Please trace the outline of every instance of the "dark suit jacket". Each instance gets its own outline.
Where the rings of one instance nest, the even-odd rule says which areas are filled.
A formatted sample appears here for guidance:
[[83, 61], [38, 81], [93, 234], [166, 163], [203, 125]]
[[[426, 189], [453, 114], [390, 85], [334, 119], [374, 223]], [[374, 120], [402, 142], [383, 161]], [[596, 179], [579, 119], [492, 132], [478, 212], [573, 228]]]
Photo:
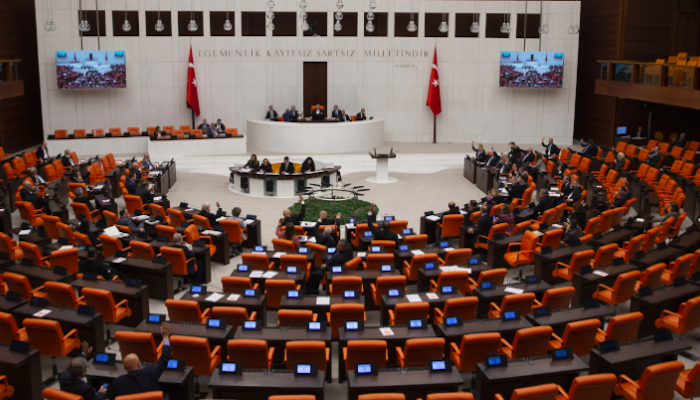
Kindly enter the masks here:
[[486, 166], [493, 167], [497, 167], [500, 162], [501, 161], [499, 156], [494, 153], [488, 160], [486, 164]]
[[584, 150], [583, 155], [589, 157], [596, 157], [598, 152], [598, 147], [595, 145], [588, 145]]
[[512, 160], [520, 160], [522, 156], [522, 151], [517, 145], [515, 149], [511, 148], [511, 149], [508, 154], [508, 157]]
[[679, 138], [678, 140], [672, 143], [672, 146], [676, 146], [685, 147], [687, 141], [688, 140], [684, 138], [682, 139]]
[[277, 112], [273, 110], [274, 111], [268, 111], [266, 114], [265, 118], [273, 120], [277, 118], [278, 114]]
[[[47, 182], [37, 174], [38, 175], [30, 175], [30, 178], [32, 179], [34, 186], [43, 185]], [[42, 182], [41, 180], [40, 182], [40, 178], [44, 181]]]
[[293, 163], [290, 162], [285, 165], [283, 162], [280, 166], [280, 173], [285, 172], [288, 174], [290, 174], [294, 173], [294, 167]]
[[343, 252], [338, 252], [332, 257], [326, 261], [326, 267], [338, 266], [342, 266], [347, 262], [353, 259], [353, 250], [349, 249]]
[[[171, 357], [171, 347], [165, 344], [162, 349], [162, 354], [157, 363], [144, 367], [137, 371], [130, 372], [115, 379], [113, 383], [113, 389], [115, 396], [120, 396], [124, 395], [137, 394], [152, 391], [162, 391], [158, 384], [158, 380], [166, 368], [167, 364]], [[164, 399], [169, 400], [169, 395], [163, 394]]]
[[144, 187], [137, 187], [135, 191], [134, 190], [134, 195], [141, 197], [143, 205], [145, 205], [153, 202], [153, 194], [151, 194], [149, 190]]
[[572, 244], [575, 239], [579, 239], [584, 235], [580, 226], [576, 228], [571, 230], [565, 234], [562, 241], [568, 245], [572, 245]]
[[80, 196], [73, 199], [73, 203], [74, 202], [85, 204], [87, 205], [90, 212], [91, 212], [94, 210], [94, 206], [93, 206], [88, 198], [84, 196]]
[[527, 186], [522, 184], [519, 182], [507, 187], [506, 188], [509, 194], [509, 200], [511, 200], [521, 198]]
[[253, 162], [255, 163], [251, 163], [250, 160], [244, 165], [244, 168], [249, 168], [253, 170], [257, 170], [259, 168], [260, 164], [260, 162], [258, 161]]
[[546, 157], [549, 157], [558, 154], [560, 150], [557, 146], [553, 144], [549, 145], [550, 144], [544, 144], [544, 142], [542, 142], [542, 146], [546, 148], [545, 153], [544, 153]]
[[571, 185], [571, 183], [564, 183], [561, 188], [561, 192], [563, 196], [567, 196], [571, 193], [573, 189]]
[[258, 168], [258, 171], [268, 172], [272, 172], [272, 168], [271, 164], [269, 164], [266, 166], [262, 164], [260, 164]]
[[34, 193], [29, 193], [23, 197], [24, 201], [32, 203], [36, 211], [37, 210], [44, 208], [48, 206], [48, 200]]
[[39, 147], [36, 152], [36, 155], [37, 159], [42, 160], [47, 160], [49, 157], [47, 148], [46, 151], [43, 147]]
[[486, 150], [481, 150], [481, 151], [477, 149], [472, 146], [473, 151], [477, 152], [476, 153], [475, 156], [475, 160], [479, 162], [486, 162], [489, 158], [485, 151]]
[[289, 113], [292, 120], [292, 121], [296, 121], [299, 116], [299, 112], [297, 110], [293, 110]]
[[352, 121], [351, 117], [349, 115], [345, 114], [343, 117], [343, 115], [339, 116], [340, 120], [340, 121], [344, 121], [349, 122], [347, 121]]
[[[73, 377], [68, 369], [59, 374], [59, 378], [60, 390], [73, 394], [81, 396], [85, 400], [101, 400], [106, 399], [104, 395], [96, 392], [94, 388], [81, 379]], [[82, 354], [78, 357], [85, 357]]]
[[475, 235], [482, 235], [487, 236], [493, 224], [493, 217], [489, 215], [483, 215], [479, 218], [477, 226], [474, 232]]
[[661, 154], [659, 153], [650, 153], [649, 157], [647, 161], [650, 164], [652, 164], [657, 165], [661, 158]]
[[131, 219], [129, 218], [120, 217], [116, 222], [116, 224], [120, 225], [127, 226], [131, 229], [132, 233], [138, 233], [139, 229]]
[[628, 190], [621, 196], [616, 196], [614, 200], [613, 205], [615, 207], [622, 207], [626, 202], [632, 198], [632, 191]]
[[79, 272], [84, 273], [94, 273], [100, 275], [106, 279], [110, 280], [113, 276], [113, 273], [109, 267], [105, 264], [96, 260], [82, 259], [79, 262]]
[[127, 189], [128, 193], [133, 195], [136, 189], [137, 184], [136, 183], [136, 182], [128, 178], [127, 178], [125, 182], [125, 188]]
[[225, 214], [221, 208], [219, 208], [216, 214], [204, 210], [200, 211], [199, 215], [205, 217], [209, 220], [210, 226], [213, 228], [218, 225], [217, 221], [215, 220], [217, 219], [225, 215]]
[[368, 215], [368, 220], [367, 222], [370, 229], [374, 236], [374, 240], [391, 240], [395, 242], [397, 247], [401, 244], [401, 240], [399, 238], [397, 233], [391, 231], [384, 228], [380, 229], [374, 226], [375, 221], [377, 216], [373, 215]]
[[357, 113], [356, 117], [356, 121], [365, 120], [367, 119], [366, 115], [361, 113], [362, 112], [358, 113]]
[[582, 193], [582, 190], [580, 186], [578, 187], [573, 189], [571, 196], [568, 198], [574, 202], [578, 201], [581, 197]]
[[73, 162], [72, 160], [69, 156], [65, 156], [65, 154], [62, 158], [62, 163], [64, 167], [69, 167], [75, 164]]
[[532, 162], [533, 160], [534, 162], [534, 152], [533, 154], [529, 154], [527, 153], [523, 156], [522, 161], [523, 164]]
[[325, 112], [322, 110], [321, 109], [320, 114], [316, 112], [319, 110], [315, 110], [311, 112], [312, 119], [316, 120], [320, 120], [325, 119]]
[[302, 220], [303, 220], [305, 213], [305, 204], [301, 204], [301, 209], [299, 213], [297, 214], [293, 214], [288, 217], [285, 217], [283, 222], [282, 225], [284, 226], [286, 223], [291, 222], [295, 225], [299, 225]]
[[21, 197], [23, 201], [27, 201], [25, 197], [34, 193], [30, 190], [28, 190], [23, 187], [20, 190], [20, 197]]
[[341, 116], [341, 112], [338, 108], [338, 110], [332, 110], [331, 117], [335, 118], [339, 118]]
[[[323, 232], [320, 231], [319, 228], [323, 223], [325, 221], [321, 221], [316, 223], [313, 229], [313, 236], [315, 237], [317, 244], [323, 245], [329, 247], [336, 247], [338, 242], [340, 238], [339, 238], [337, 233], [331, 233], [330, 237], [323, 236]], [[339, 219], [332, 222], [339, 227], [340, 221]]]
[[545, 211], [549, 209], [554, 207], [554, 199], [548, 196], [540, 200], [540, 201], [537, 205], [533, 210], [535, 215], [540, 215]]

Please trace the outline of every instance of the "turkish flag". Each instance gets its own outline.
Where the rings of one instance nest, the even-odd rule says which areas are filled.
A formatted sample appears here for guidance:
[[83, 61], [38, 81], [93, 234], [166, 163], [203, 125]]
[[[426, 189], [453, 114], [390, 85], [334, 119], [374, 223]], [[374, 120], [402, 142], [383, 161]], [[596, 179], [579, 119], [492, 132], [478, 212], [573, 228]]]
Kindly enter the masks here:
[[427, 100], [427, 104], [430, 108], [435, 116], [441, 113], [441, 104], [440, 91], [438, 69], [437, 55], [437, 51], [435, 47], [434, 53], [434, 57], [432, 65], [431, 72], [428, 95]]
[[193, 110], [198, 117], [200, 114], [199, 103], [198, 99], [197, 84], [195, 72], [194, 68], [192, 48], [190, 47], [189, 62], [187, 84], [187, 106]]

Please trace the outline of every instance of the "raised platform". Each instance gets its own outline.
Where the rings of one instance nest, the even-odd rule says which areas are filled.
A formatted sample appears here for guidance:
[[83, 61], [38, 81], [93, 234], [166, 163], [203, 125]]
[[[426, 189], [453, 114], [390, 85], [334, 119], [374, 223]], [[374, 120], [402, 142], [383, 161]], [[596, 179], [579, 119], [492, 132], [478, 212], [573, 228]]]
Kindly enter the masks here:
[[246, 133], [251, 147], [265, 151], [289, 154], [332, 154], [371, 150], [382, 145], [385, 141], [384, 119], [371, 120], [355, 122], [300, 123], [256, 120], [248, 120]]
[[[253, 171], [242, 169], [242, 165], [237, 165], [230, 168], [229, 190], [235, 193], [247, 196], [263, 197], [293, 198], [297, 196], [297, 185], [303, 185], [304, 188], [311, 184], [320, 186], [324, 177], [328, 177], [330, 185], [334, 185], [337, 183], [335, 175], [339, 171], [341, 167], [318, 161], [315, 161], [316, 171], [309, 173], [297, 173], [289, 175], [282, 175], [278, 173], [257, 173]], [[303, 160], [301, 159], [297, 160], [291, 159], [291, 163], [300, 164]], [[275, 164], [283, 160], [270, 159], [270, 163]], [[272, 191], [268, 191], [267, 185], [271, 185]], [[304, 182], [299, 183], [300, 180]]]

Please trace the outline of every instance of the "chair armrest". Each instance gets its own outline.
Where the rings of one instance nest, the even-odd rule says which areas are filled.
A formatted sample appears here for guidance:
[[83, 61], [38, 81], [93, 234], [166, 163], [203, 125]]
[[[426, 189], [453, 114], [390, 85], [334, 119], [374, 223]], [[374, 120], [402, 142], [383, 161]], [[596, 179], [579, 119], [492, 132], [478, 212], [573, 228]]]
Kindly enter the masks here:
[[568, 264], [566, 264], [562, 262], [557, 262], [555, 266], [555, 271], [559, 269], [560, 265], [563, 268], [569, 268]]
[[258, 289], [259, 285], [259, 283], [255, 283], [253, 286], [253, 289]]
[[512, 252], [511, 247], [516, 246], [518, 247], [518, 249], [514, 251], [518, 251], [520, 250], [521, 242], [513, 242], [508, 245], [507, 252]]
[[473, 278], [469, 277], [468, 280], [469, 280], [469, 284], [474, 285], [472, 286], [477, 286], [477, 282], [476, 281], [475, 282]]
[[682, 319], [682, 316], [678, 313], [673, 312], [668, 310], [662, 310], [662, 315], [661, 313], [660, 318], [662, 318], [667, 315], [672, 315], [677, 317], [680, 319]]
[[217, 345], [212, 351], [210, 355], [210, 358], [214, 358], [215, 356], [220, 354], [221, 346], [219, 345]]
[[553, 338], [563, 343], [563, 341], [557, 334], [553, 332], [552, 334], [552, 338]]
[[312, 316], [312, 321], [315, 322], [317, 321], [318, 315], [317, 313], [313, 313]]
[[496, 311], [500, 313], [501, 312], [500, 307], [493, 302], [490, 302], [489, 311]]
[[78, 337], [77, 333], [78, 333], [76, 329], [71, 329], [69, 332], [64, 335], [63, 340], [65, 340], [71, 337], [72, 336], [77, 339], [78, 339]]
[[511, 350], [513, 350], [513, 348], [511, 344], [505, 339], [502, 338], [500, 343]]
[[326, 352], [325, 350], [326, 356], [326, 362], [330, 361], [329, 360], [330, 354], [330, 348], [328, 347], [325, 348]]
[[430, 281], [430, 290], [432, 291], [433, 288], [437, 289], [438, 287], [438, 285], [436, 281], [432, 279]]
[[397, 358], [398, 359], [400, 360], [404, 360], [405, 357], [403, 352], [401, 348], [397, 346], [395, 349], [396, 350]]
[[210, 315], [211, 308], [210, 310], [210, 308], [206, 308], [202, 313], [202, 317], [207, 317], [207, 319]]
[[623, 383], [623, 381], [627, 381], [627, 382], [632, 384], [633, 385], [638, 389], [640, 388], [638, 384], [633, 380], [624, 374], [621, 374], [619, 377], [618, 385]]
[[363, 315], [364, 320], [362, 321], [366, 322], [367, 320], [366, 316], [366, 312], [364, 312]]
[[211, 236], [204, 235], [206, 236], [200, 236], [200, 239], [208, 239], [209, 241], [210, 246], [213, 243], [212, 240]]
[[394, 312], [392, 309], [388, 309], [387, 312], [388, 312], [389, 320], [390, 322], [394, 321], [395, 317]]
[[613, 289], [603, 284], [598, 284], [598, 289], [597, 287], [596, 293], [599, 292], [599, 291], [601, 287], [612, 291]]
[[451, 342], [450, 345], [452, 351], [458, 355], [462, 355], [461, 354], [459, 347], [455, 344], [457, 343]]
[[536, 298], [534, 301], [534, 305], [538, 307], [542, 307], [542, 305]]
[[125, 299], [115, 305], [117, 308], [124, 306], [127, 309], [129, 309], [128, 302], [128, 301], [129, 300]]
[[438, 308], [436, 307], [434, 308], [435, 316], [439, 316], [442, 317], [444, 316], [443, 312]]
[[273, 360], [275, 349], [274, 347], [269, 347], [267, 357], [268, 355], [268, 360]]
[[605, 335], [606, 339], [607, 337], [607, 333], [600, 328], [598, 328], [598, 333], [600, 333], [604, 335]]
[[257, 311], [253, 311], [253, 313], [252, 311], [248, 318], [249, 321], [253, 321], [256, 320], [257, 315]]
[[326, 312], [327, 319], [328, 323], [329, 326], [331, 322], [331, 314], [330, 312]]
[[[488, 236], [480, 235], [478, 235], [477, 240], [477, 242], [483, 243], [487, 243], [489, 239]], [[482, 242], [480, 242], [483, 237], [484, 241]]]
[[376, 288], [375, 283], [370, 283], [371, 290], [373, 294], [376, 293]]
[[564, 398], [564, 400], [568, 400], [569, 398], [568, 393], [564, 391], [562, 387], [558, 385], [557, 386], [557, 387], [559, 391]]
[[445, 261], [440, 257], [438, 257], [438, 261], [440, 265], [445, 265]]
[[36, 292], [45, 291], [44, 285], [43, 285], [41, 286], [40, 286], [36, 288], [31, 290], [31, 292], [32, 294]]
[[494, 400], [504, 400], [504, 399], [500, 394], [496, 394], [494, 397]]
[[84, 300], [84, 296], [81, 296], [75, 301], [80, 302]]
[[269, 271], [270, 270], [274, 269], [274, 262], [270, 262], [268, 266]]

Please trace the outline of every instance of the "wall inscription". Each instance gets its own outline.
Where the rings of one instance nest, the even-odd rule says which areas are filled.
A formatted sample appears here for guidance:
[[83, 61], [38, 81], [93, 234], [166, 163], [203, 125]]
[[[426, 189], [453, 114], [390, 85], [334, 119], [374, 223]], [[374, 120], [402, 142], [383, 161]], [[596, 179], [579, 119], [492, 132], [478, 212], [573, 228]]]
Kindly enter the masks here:
[[420, 59], [430, 59], [431, 55], [431, 51], [419, 50], [367, 50], [360, 52], [353, 50], [338, 50], [334, 49], [320, 50], [253, 50], [214, 49], [212, 50], [199, 50], [197, 53], [200, 58], [236, 58], [240, 59], [253, 58], [273, 58], [277, 59], [290, 58], [312, 58], [316, 59], [321, 58], [331, 59], [336, 58], [356, 58], [361, 53], [367, 58], [401, 58], [417, 60]]

